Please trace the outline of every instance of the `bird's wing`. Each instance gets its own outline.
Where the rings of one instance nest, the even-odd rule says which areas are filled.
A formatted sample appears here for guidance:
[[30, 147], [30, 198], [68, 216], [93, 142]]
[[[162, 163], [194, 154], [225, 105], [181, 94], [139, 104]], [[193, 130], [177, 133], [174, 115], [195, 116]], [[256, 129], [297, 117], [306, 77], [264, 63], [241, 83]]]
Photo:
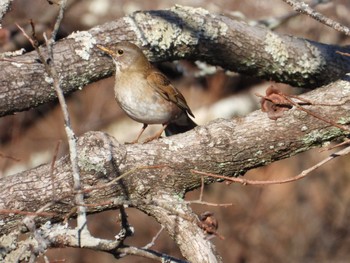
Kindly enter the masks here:
[[153, 71], [149, 73], [151, 74], [147, 74], [147, 78], [148, 84], [152, 87], [165, 99], [174, 103], [180, 108], [188, 112], [188, 114], [194, 117], [194, 116], [182, 94], [174, 87], [166, 76], [161, 73], [157, 71]]

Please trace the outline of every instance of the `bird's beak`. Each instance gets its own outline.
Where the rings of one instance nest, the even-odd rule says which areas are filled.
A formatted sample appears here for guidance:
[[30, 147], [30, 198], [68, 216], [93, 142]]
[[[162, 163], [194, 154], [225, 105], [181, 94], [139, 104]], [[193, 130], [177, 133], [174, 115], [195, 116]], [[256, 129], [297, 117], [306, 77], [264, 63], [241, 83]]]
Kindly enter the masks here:
[[108, 54], [112, 57], [114, 57], [117, 55], [114, 53], [115, 52], [101, 45], [96, 45], [97, 48]]

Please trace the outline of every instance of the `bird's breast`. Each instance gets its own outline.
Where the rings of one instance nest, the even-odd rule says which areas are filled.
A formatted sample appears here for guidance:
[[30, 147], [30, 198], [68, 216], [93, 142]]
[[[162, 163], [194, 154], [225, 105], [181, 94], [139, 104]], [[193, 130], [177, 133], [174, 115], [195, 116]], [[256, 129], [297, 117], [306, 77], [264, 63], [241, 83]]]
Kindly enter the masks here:
[[181, 115], [182, 111], [179, 107], [172, 102], [165, 99], [149, 85], [147, 81], [142, 74], [129, 74], [128, 78], [120, 77], [116, 76], [115, 88], [115, 96], [118, 103], [128, 116], [138, 122], [149, 124], [162, 124], [167, 123]]

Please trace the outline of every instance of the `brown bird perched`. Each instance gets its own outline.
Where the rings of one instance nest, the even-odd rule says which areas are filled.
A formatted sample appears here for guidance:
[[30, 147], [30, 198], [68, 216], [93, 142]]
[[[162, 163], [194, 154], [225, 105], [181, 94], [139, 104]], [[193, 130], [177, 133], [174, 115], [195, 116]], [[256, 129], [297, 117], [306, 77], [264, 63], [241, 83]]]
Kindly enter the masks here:
[[174, 87], [171, 84], [167, 77], [154, 67], [151, 64], [138, 46], [129, 42], [123, 41], [108, 47], [97, 45], [98, 48], [108, 54], [112, 59], [116, 67], [114, 92], [117, 102], [129, 117], [138, 122], [143, 123], [143, 127], [137, 137], [132, 143], [137, 143], [141, 135], [149, 124], [162, 124], [163, 126], [159, 132], [145, 141], [146, 142], [159, 138], [164, 130], [167, 136], [188, 131], [198, 125], [192, 121], [188, 115], [194, 116], [182, 94]]

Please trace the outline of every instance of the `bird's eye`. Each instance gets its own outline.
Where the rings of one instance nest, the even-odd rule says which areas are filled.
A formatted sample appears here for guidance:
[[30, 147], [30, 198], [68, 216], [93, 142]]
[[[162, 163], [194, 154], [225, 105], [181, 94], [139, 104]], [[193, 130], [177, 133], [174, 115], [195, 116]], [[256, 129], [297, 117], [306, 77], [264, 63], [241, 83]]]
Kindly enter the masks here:
[[118, 55], [123, 55], [124, 51], [121, 49], [120, 49], [117, 51]]

